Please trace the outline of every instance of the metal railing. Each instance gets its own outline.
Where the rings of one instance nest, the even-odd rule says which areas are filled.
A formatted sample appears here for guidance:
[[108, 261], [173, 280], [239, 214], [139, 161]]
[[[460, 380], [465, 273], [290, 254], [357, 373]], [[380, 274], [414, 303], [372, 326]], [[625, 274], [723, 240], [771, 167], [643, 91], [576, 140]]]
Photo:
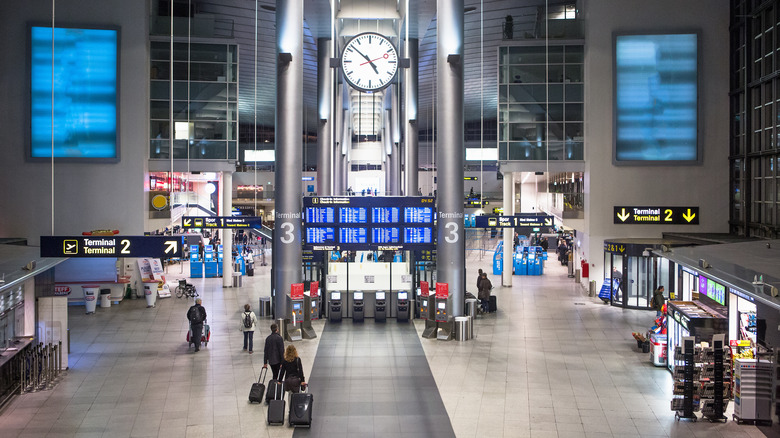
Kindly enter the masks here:
[[52, 389], [55, 386], [62, 374], [62, 341], [55, 345], [51, 343], [47, 344], [40, 343], [30, 347], [20, 354], [18, 366], [19, 366], [20, 394]]

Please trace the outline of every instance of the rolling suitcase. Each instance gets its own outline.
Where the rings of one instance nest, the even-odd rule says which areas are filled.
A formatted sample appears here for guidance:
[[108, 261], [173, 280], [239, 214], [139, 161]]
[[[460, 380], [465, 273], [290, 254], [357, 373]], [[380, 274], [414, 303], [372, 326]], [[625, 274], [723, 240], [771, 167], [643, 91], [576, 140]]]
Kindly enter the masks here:
[[[281, 385], [276, 385], [277, 390], [274, 394], [274, 399], [270, 400], [268, 405], [267, 420], [267, 425], [283, 425], [284, 421], [285, 407], [284, 393]], [[269, 392], [272, 389], [269, 384]]]
[[266, 403], [270, 403], [271, 400], [281, 398], [284, 390], [282, 382], [276, 379], [271, 379], [269, 382], [266, 394]]
[[489, 312], [495, 312], [497, 311], [497, 307], [496, 296], [492, 295], [491, 294], [489, 301]]
[[299, 427], [311, 427], [312, 417], [313, 395], [307, 392], [291, 393], [291, 403], [289, 409], [289, 413], [288, 422], [290, 426]]
[[252, 384], [249, 395], [249, 403], [262, 403], [265, 390], [265, 378], [267, 374], [267, 368], [265, 368], [261, 371], [261, 375], [257, 382]]

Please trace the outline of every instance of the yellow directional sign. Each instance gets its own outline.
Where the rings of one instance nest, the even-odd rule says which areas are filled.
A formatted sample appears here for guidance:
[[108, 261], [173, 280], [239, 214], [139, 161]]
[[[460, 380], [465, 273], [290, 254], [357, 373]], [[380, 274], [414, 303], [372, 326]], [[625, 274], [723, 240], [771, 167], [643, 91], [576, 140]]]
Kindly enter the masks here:
[[652, 224], [675, 225], [699, 225], [699, 207], [668, 207], [646, 206], [615, 206], [613, 213], [613, 224]]

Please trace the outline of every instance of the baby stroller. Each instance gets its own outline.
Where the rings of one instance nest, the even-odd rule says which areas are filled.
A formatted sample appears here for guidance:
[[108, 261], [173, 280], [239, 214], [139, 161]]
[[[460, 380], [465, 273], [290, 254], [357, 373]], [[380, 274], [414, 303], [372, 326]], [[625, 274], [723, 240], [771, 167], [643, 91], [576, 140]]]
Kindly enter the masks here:
[[[207, 346], [210, 338], [210, 327], [205, 321], [202, 333], [200, 342], [202, 343], [204, 347]], [[192, 328], [192, 324], [190, 323], [186, 338], [188, 344], [188, 348], [195, 347], [195, 341], [191, 338], [193, 337]]]

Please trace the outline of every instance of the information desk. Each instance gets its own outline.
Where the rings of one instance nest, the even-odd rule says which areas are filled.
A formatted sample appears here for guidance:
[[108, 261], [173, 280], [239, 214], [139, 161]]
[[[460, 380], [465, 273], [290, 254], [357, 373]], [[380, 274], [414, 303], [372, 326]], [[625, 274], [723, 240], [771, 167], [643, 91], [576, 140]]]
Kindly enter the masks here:
[[667, 366], [673, 372], [676, 365], [683, 365], [682, 360], [675, 360], [675, 347], [682, 345], [682, 338], [693, 335], [696, 339], [696, 343], [705, 342], [711, 342], [713, 334], [724, 334], [728, 336], [728, 317], [698, 301], [667, 301]]

